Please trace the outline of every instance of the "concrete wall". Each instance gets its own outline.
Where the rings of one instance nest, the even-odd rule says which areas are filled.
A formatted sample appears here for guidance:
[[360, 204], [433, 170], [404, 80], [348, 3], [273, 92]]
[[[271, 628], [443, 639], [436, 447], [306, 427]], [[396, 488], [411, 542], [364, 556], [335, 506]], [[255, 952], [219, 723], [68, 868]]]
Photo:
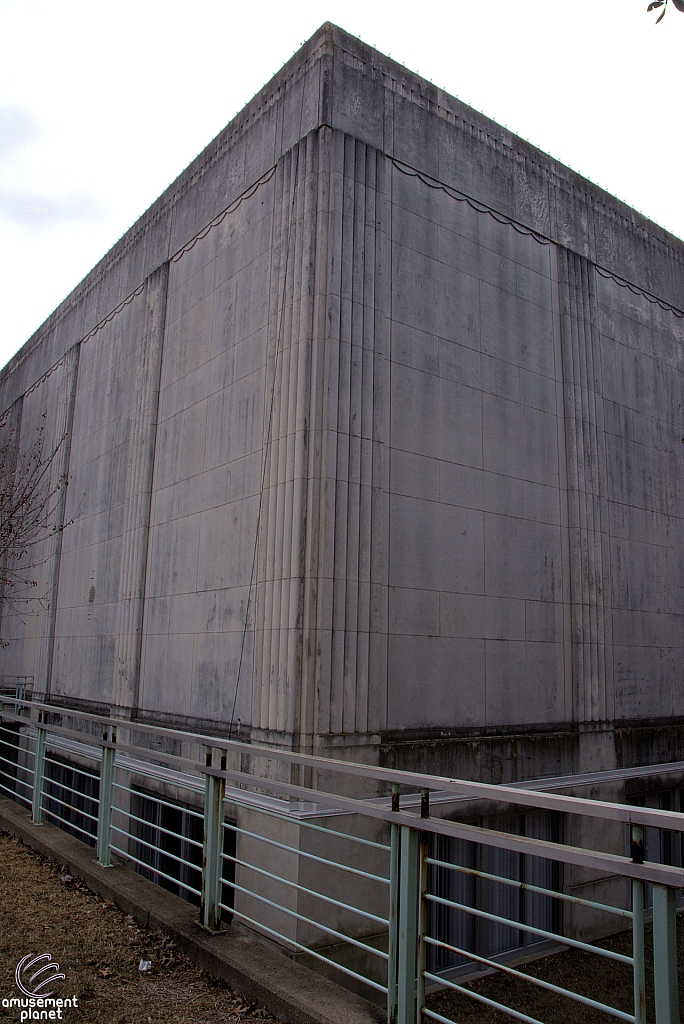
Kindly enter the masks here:
[[684, 757], [681, 660], [684, 617], [683, 490], [684, 244], [502, 128], [332, 26], [324, 26], [168, 190], [75, 290], [0, 375], [0, 405], [20, 417], [22, 440], [45, 410], [50, 431], [69, 434], [63, 457], [71, 479], [62, 521], [74, 521], [45, 551], [43, 603], [1, 624], [13, 641], [2, 655], [4, 675], [34, 676], [34, 692], [167, 722], [235, 731], [256, 741], [500, 781]]

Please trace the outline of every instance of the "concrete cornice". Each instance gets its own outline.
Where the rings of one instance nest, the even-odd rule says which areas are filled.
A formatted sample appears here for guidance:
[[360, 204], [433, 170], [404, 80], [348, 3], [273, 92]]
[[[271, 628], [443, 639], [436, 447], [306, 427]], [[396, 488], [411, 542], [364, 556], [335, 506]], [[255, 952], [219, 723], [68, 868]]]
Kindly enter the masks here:
[[[11, 402], [54, 366], [68, 348], [91, 334], [159, 265], [169, 259], [257, 180], [298, 140], [288, 138], [283, 127], [287, 97], [302, 78], [324, 65], [316, 91], [316, 110], [308, 110], [303, 132], [334, 122], [339, 101], [334, 80], [334, 65], [348, 67], [394, 96], [398, 96], [488, 148], [495, 161], [512, 162], [511, 181], [519, 172], [540, 182], [549, 223], [544, 230], [514, 209], [503, 209], [483, 195], [476, 200], [558, 244], [577, 250], [635, 289], [655, 297], [665, 307], [682, 307], [675, 299], [679, 280], [670, 280], [666, 296], [658, 286], [658, 268], [651, 269], [649, 256], [677, 267], [684, 281], [684, 243], [616, 198], [497, 123], [329, 22], [319, 29], [130, 228], [46, 320], [0, 372], [0, 389], [6, 390], [0, 404]], [[276, 108], [280, 107], [273, 146], [262, 145], [263, 159], [250, 181], [234, 174], [223, 195], [211, 195], [212, 208], [205, 217], [198, 201], [181, 224], [175, 224], [181, 206], [233, 150], [238, 142]], [[602, 223], [633, 239], [636, 247], [646, 250], [630, 274], [628, 263], [634, 252], [624, 253], [618, 239], [605, 243], [614, 259], [600, 258], [594, 240]], [[35, 366], [20, 375], [19, 389], [2, 389], [48, 336], [53, 336], [66, 319], [65, 334]], [[574, 208], [578, 202], [585, 211], [585, 245], [562, 231], [560, 207]], [[378, 147], [395, 159], [401, 159], [391, 138], [384, 137]], [[106, 299], [96, 292], [107, 282]], [[430, 175], [430, 168], [418, 166], [415, 170]], [[209, 183], [206, 190], [216, 192], [216, 182]], [[455, 187], [454, 182], [444, 181], [446, 187]], [[346, 129], [355, 135], [353, 123]]]
[[664, 251], [684, 265], [684, 241], [652, 221], [622, 201], [551, 156], [467, 104], [336, 26], [326, 25], [320, 31], [328, 29], [332, 32], [335, 58], [382, 84], [385, 88], [434, 115], [466, 131], [495, 153], [521, 163], [556, 186], [581, 199], [602, 215], [611, 216], [643, 238], [663, 247]]

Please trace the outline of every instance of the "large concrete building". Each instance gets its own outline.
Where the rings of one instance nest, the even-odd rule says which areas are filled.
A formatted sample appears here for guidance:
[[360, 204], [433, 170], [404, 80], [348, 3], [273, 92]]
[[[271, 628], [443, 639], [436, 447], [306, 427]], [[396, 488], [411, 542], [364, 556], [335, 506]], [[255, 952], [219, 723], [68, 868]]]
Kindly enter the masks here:
[[684, 757], [684, 386], [684, 243], [506, 130], [332, 25], [324, 25], [123, 237], [0, 374], [0, 405], [27, 445], [44, 413], [48, 437], [67, 436], [54, 469], [71, 478], [61, 519], [74, 522], [43, 545], [40, 588], [46, 599], [2, 620], [4, 679], [27, 679], [37, 696], [167, 723], [232, 732], [250, 740], [409, 768], [503, 781], [676, 760]]

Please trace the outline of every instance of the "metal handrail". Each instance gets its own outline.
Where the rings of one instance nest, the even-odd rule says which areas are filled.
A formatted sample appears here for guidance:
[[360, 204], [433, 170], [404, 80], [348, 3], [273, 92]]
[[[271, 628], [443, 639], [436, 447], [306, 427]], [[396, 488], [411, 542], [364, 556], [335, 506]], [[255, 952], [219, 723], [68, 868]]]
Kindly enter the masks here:
[[[205, 928], [218, 930], [221, 911], [387, 995], [389, 1018], [397, 1024], [418, 1024], [420, 1017], [453, 1024], [425, 1006], [425, 981], [443, 984], [523, 1021], [536, 1019], [446, 979], [428, 968], [425, 949], [433, 946], [536, 982], [529, 976], [428, 934], [428, 907], [434, 905], [587, 952], [592, 952], [632, 968], [634, 979], [634, 1016], [545, 982], [542, 986], [628, 1021], [644, 1024], [644, 882], [653, 884], [656, 1024], [672, 1024], [676, 1017], [675, 889], [684, 887], [684, 867], [642, 861], [644, 827], [684, 833], [684, 813], [547, 793], [521, 786], [500, 786], [390, 769], [270, 748], [17, 698], [14, 713], [2, 708], [2, 719], [16, 723], [35, 740], [32, 770], [17, 761], [15, 777], [0, 767], [0, 773], [10, 785], [0, 789], [31, 805], [35, 825], [44, 817], [97, 842], [97, 859], [102, 866], [111, 865], [111, 853], [201, 899], [200, 916]], [[541, 897], [631, 920], [633, 957], [539, 926], [545, 920], [507, 918], [470, 902], [428, 891], [429, 866], [524, 890]], [[631, 879], [632, 911], [429, 856], [429, 835], [461, 840], [473, 845], [596, 870], [603, 877]], [[633, 858], [433, 816], [430, 812], [430, 793], [475, 801], [492, 813], [531, 808], [631, 824]], [[294, 765], [391, 787], [393, 798], [360, 798], [255, 775], [226, 765], [227, 752]], [[137, 792], [116, 780], [116, 772], [150, 775], [175, 794], [166, 798], [145, 792], [145, 799], [202, 820], [203, 842], [179, 834], [186, 828], [156, 825], [114, 801], [115, 791]], [[386, 985], [322, 954], [298, 941], [298, 932], [285, 936], [268, 924], [270, 910], [284, 915], [380, 962]], [[364, 911], [300, 883], [299, 865], [310, 862], [315, 880], [319, 865], [364, 879], [378, 905]], [[293, 818], [266, 792], [315, 806], [317, 814], [349, 814], [351, 822], [367, 821], [390, 831], [390, 844]], [[78, 777], [100, 779], [97, 798], [45, 775], [49, 748], [64, 746], [77, 761], [84, 752], [98, 775], [70, 764]], [[319, 854], [303, 848], [298, 838], [291, 846], [287, 831], [274, 838], [249, 816], [254, 813], [311, 829], [340, 848], [324, 846]], [[259, 877], [321, 902], [312, 912], [259, 888]], [[170, 858], [168, 874], [113, 843], [112, 832], [144, 849]], [[223, 885], [263, 906], [264, 920], [248, 916], [241, 905], [228, 907], [221, 900]], [[253, 841], [294, 857], [295, 878], [283, 877], [289, 872], [251, 848]], [[166, 837], [183, 840], [203, 852], [201, 867], [170, 851]], [[388, 929], [388, 953], [368, 942], [362, 919]], [[247, 852], [225, 853], [223, 840], [227, 832], [247, 840]], [[182, 755], [148, 747], [149, 740], [183, 740]], [[401, 805], [401, 789], [420, 792], [420, 813]], [[342, 926], [325, 914], [326, 906], [359, 916]], [[178, 804], [176, 789], [191, 792], [194, 804], [203, 799], [203, 811]], [[201, 875], [201, 891], [180, 878], [183, 866]], [[376, 873], [378, 858], [389, 852], [389, 877]], [[227, 864], [249, 875], [224, 879], [222, 866]], [[64, 717], [88, 724], [88, 732], [62, 724]], [[75, 805], [86, 801], [98, 810], [97, 817]], [[136, 834], [135, 824], [152, 829], [148, 838]], [[20, 785], [32, 793], [32, 802], [16, 792]], [[94, 834], [79, 826], [89, 819], [96, 825]], [[43, 806], [43, 800], [64, 810], [64, 816]], [[235, 808], [235, 821], [226, 820], [227, 804]], [[246, 822], [237, 815], [241, 804], [248, 812]], [[33, 778], [33, 785], [18, 775], [26, 770]], [[351, 862], [347, 842], [357, 843]], [[213, 766], [218, 753], [221, 767]]]
[[[253, 756], [350, 775], [359, 775], [389, 784], [403, 785], [418, 790], [426, 789], [452, 793], [456, 796], [468, 796], [475, 800], [485, 800], [588, 816], [680, 832], [684, 832], [684, 813], [547, 793], [501, 785], [483, 783], [393, 769], [380, 768], [376, 766], [266, 747], [199, 733], [185, 732], [130, 719], [121, 719], [97, 715], [55, 705], [23, 700], [20, 705], [45, 713], [65, 715], [101, 725], [196, 743], [200, 746], [249, 754]], [[148, 750], [147, 756], [193, 763], [190, 759]], [[79, 733], [54, 725], [46, 726], [55, 732], [78, 737]], [[26, 719], [3, 712], [3, 716], [26, 725]], [[300, 791], [317, 797], [320, 791], [299, 786]], [[652, 773], [657, 774], [659, 765], [654, 765]], [[195, 761], [194, 765], [204, 772], [204, 768]], [[237, 772], [242, 779], [246, 777], [245, 773]]]

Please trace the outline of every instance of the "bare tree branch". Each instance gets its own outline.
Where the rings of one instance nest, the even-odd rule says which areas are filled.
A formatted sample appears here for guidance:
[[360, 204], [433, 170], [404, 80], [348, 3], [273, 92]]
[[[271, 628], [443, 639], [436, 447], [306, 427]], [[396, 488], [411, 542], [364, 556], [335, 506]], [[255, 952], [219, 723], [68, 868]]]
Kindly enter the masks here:
[[[22, 451], [15, 431], [8, 428], [7, 420], [0, 421], [0, 610], [15, 607], [14, 602], [18, 597], [41, 600], [43, 595], [34, 592], [38, 586], [37, 570], [45, 561], [35, 549], [40, 543], [62, 531], [73, 521], [60, 522], [59, 510], [68, 482], [68, 476], [64, 471], [54, 479], [55, 461], [67, 439], [64, 433], [53, 448], [45, 451], [45, 413], [41, 423], [35, 430], [35, 438], [29, 447]], [[7, 646], [8, 641], [0, 638], [0, 647]]]

